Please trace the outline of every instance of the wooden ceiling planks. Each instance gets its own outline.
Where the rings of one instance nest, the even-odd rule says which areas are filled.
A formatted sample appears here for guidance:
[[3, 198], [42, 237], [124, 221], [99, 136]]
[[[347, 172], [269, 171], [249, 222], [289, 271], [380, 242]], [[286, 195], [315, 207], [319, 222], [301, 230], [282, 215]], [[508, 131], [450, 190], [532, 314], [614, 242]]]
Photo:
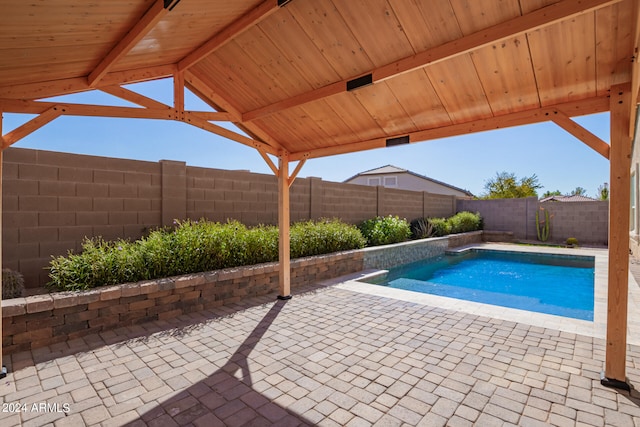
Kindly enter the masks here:
[[309, 37], [299, 36], [305, 32], [291, 14], [289, 7], [285, 7], [278, 14], [274, 14], [272, 18], [260, 22], [258, 26], [274, 45], [278, 46], [279, 50], [290, 66], [300, 74], [313, 88], [317, 89], [336, 81], [340, 80], [340, 75], [331, 66], [328, 62], [322, 59], [322, 53]]
[[[484, 89], [487, 99], [494, 114], [508, 113], [525, 110], [539, 105], [536, 83], [525, 35], [520, 35], [513, 38], [502, 40], [493, 44], [474, 51], [470, 54], [479, 79]], [[521, 15], [519, 2], [515, 0], [505, 0], [495, 3], [495, 7], [487, 8], [484, 2], [456, 0], [451, 2], [457, 21], [463, 34], [468, 35], [517, 17]]]
[[213, 2], [206, 0], [187, 0], [179, 2], [172, 11], [168, 13], [154, 29], [148, 33], [134, 49], [118, 63], [116, 70], [139, 68], [143, 66], [176, 63], [223, 29], [231, 22], [256, 5], [256, 0], [235, 0], [231, 2]]
[[431, 2], [425, 2], [418, 0], [390, 0], [390, 4], [403, 29], [405, 34], [415, 53], [421, 52], [460, 38], [462, 34], [449, 0], [435, 0]]
[[528, 34], [529, 44], [537, 82], [541, 105], [545, 106], [577, 99], [595, 96], [596, 92], [596, 63], [594, 43], [584, 43], [584, 40], [595, 40], [595, 20], [594, 13], [588, 13], [554, 25], [546, 27]]
[[596, 70], [596, 88], [598, 95], [607, 94], [611, 86], [628, 81], [630, 76], [623, 69], [619, 69], [619, 64], [628, 63], [628, 53], [633, 51], [633, 39], [632, 34], [633, 30], [631, 20], [621, 19], [623, 14], [628, 14], [632, 7], [630, 0], [614, 5], [605, 11], [596, 11], [595, 20]]
[[437, 63], [427, 68], [426, 72], [446, 110], [452, 122], [456, 123], [490, 117], [492, 112], [480, 81], [476, 73], [473, 62], [468, 54]]
[[[0, 16], [0, 85], [25, 82], [25, 70], [29, 70], [31, 81], [50, 80], [53, 75], [57, 79], [86, 76], [113, 45], [126, 34], [128, 30], [148, 7], [151, 0], [102, 2], [88, 1], [79, 4], [75, 1], [43, 2], [26, 2], [19, 0], [7, 0], [2, 4], [3, 11]], [[41, 43], [35, 44], [38, 39]]]
[[525, 36], [519, 36], [476, 51], [471, 53], [471, 57], [493, 114], [500, 114], [521, 111], [540, 105], [534, 72]]
[[352, 93], [348, 92], [343, 93], [324, 99], [327, 104], [345, 123], [357, 137], [355, 140], [360, 140], [362, 141], [372, 139], [384, 135], [384, 131]]
[[[435, 129], [475, 129], [467, 125], [561, 103], [604, 95], [611, 85], [630, 79], [628, 63], [624, 71], [617, 65], [632, 52], [632, 22], [625, 11], [631, 7], [632, 0], [517, 0], [487, 1], [455, 0], [294, 0], [279, 9], [276, 0], [240, 0], [233, 2], [206, 0], [182, 0], [122, 55], [110, 63], [101, 86], [155, 78], [173, 74], [186, 59], [190, 58], [186, 82], [205, 87], [199, 91], [216, 105], [226, 105], [233, 120], [253, 134], [295, 153], [298, 149], [327, 154], [339, 145], [378, 146], [387, 136], [440, 134]], [[111, 2], [61, 0], [54, 9], [49, 3], [37, 3], [39, 10], [52, 12], [34, 17], [21, 14], [12, 20], [0, 15], [9, 26], [0, 28], [0, 40], [17, 41], [13, 51], [0, 47], [12, 60], [0, 55], [0, 98], [35, 99], [40, 94], [58, 94], [88, 89], [83, 81], [118, 43], [154, 3], [150, 0], [115, 0]], [[346, 93], [347, 80], [370, 73], [375, 84]], [[33, 7], [15, 0], [6, 0], [23, 12]], [[100, 9], [100, 17], [90, 14]]]
[[359, 45], [364, 51], [372, 62], [375, 68], [414, 54], [413, 50], [399, 21], [387, 0], [351, 0], [349, 1], [335, 1], [334, 5], [344, 20], [346, 26], [351, 30]]
[[373, 63], [364, 50], [358, 43], [353, 34], [331, 0], [318, 0], [313, 2], [303, 1], [294, 1], [286, 6], [297, 21], [304, 33], [316, 46], [321, 53], [322, 57], [317, 59], [326, 61], [339, 75], [343, 79], [367, 72], [373, 68]]
[[401, 103], [386, 82], [383, 82], [378, 84], [361, 88], [352, 92], [354, 95], [372, 117], [384, 131], [384, 135], [379, 135], [382, 137], [394, 134], [409, 132], [414, 131], [417, 129]]
[[412, 72], [401, 75], [396, 78], [385, 81], [401, 104], [416, 128], [421, 129], [426, 129], [438, 126], [444, 124], [450, 124], [451, 120], [434, 89], [424, 69], [420, 69]]

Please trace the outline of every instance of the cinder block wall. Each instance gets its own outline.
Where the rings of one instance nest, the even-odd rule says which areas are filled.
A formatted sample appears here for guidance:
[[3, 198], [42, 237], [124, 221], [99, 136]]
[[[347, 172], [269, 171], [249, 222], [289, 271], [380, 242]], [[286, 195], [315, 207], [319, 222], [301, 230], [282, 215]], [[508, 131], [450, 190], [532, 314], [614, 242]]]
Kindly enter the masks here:
[[[201, 219], [223, 222], [229, 219], [236, 219], [248, 225], [277, 224], [277, 181], [274, 176], [243, 171], [230, 171], [187, 166], [185, 162], [164, 160], [157, 163], [13, 148], [4, 152], [3, 175], [3, 266], [19, 271], [24, 275], [27, 287], [40, 287], [48, 281], [46, 267], [53, 256], [64, 255], [70, 250], [79, 251], [84, 237], [102, 236], [106, 240], [121, 238], [137, 239], [153, 228], [172, 225], [174, 219]], [[297, 178], [291, 188], [290, 207], [292, 221], [337, 217], [354, 224], [379, 215], [399, 215], [410, 220], [423, 216], [449, 216], [455, 214], [455, 197], [408, 191], [323, 181], [319, 178]]]
[[150, 228], [159, 226], [161, 222], [161, 164], [155, 163], [66, 154], [53, 152], [12, 148], [5, 151], [3, 169], [3, 266], [22, 272], [29, 287], [36, 287], [45, 283], [48, 279], [45, 267], [53, 256], [66, 254], [68, 250], [79, 250], [84, 236], [103, 236], [106, 240], [124, 237], [138, 238]]
[[565, 242], [568, 237], [575, 237], [581, 243], [604, 245], [608, 244], [608, 201], [578, 202], [553, 202], [539, 203], [536, 197], [520, 199], [470, 200], [457, 200], [457, 211], [463, 211], [480, 212], [484, 220], [484, 230], [501, 231], [512, 231], [516, 239], [537, 240], [535, 214], [539, 210], [540, 220], [544, 219], [543, 209], [548, 210], [550, 217], [550, 242], [561, 243]]
[[550, 202], [539, 204], [550, 212], [551, 236], [551, 240], [564, 242], [568, 237], [575, 237], [581, 242], [587, 243], [608, 244], [608, 219], [609, 201], [600, 201], [596, 202], [570, 202], [572, 203]]
[[513, 199], [473, 200], [457, 200], [457, 211], [462, 211], [479, 212], [484, 219], [484, 228], [487, 230], [498, 231], [509, 231], [513, 232], [516, 239], [526, 239], [535, 238], [535, 212], [538, 202], [537, 198], [531, 197], [532, 198]]

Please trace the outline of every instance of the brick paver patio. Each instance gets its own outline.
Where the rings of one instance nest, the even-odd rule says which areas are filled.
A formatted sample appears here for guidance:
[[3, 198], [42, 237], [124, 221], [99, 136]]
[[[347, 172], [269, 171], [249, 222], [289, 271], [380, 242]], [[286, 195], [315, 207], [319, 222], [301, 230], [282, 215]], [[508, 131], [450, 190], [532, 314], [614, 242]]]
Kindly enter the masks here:
[[[121, 329], [5, 358], [10, 373], [0, 384], [0, 426], [59, 426], [99, 425], [103, 426], [246, 425], [399, 426], [403, 425], [446, 426], [558, 425], [613, 426], [640, 426], [640, 398], [599, 385], [599, 374], [604, 365], [604, 340], [330, 287], [318, 286], [296, 294], [291, 301], [276, 301], [274, 295], [207, 312]], [[640, 347], [630, 346], [627, 372], [631, 383], [640, 383]]]

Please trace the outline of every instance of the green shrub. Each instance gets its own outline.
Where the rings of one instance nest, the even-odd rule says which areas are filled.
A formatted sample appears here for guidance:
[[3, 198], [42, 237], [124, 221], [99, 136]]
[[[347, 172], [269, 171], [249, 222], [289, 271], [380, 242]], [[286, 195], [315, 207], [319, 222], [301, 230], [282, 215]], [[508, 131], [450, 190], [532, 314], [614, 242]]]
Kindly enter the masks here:
[[464, 211], [458, 213], [451, 217], [447, 220], [451, 227], [451, 233], [461, 233], [479, 230], [481, 227], [481, 218], [479, 213], [473, 213]]
[[385, 217], [378, 217], [364, 221], [358, 226], [367, 242], [368, 246], [375, 246], [396, 243], [405, 241], [410, 238], [411, 234], [410, 225], [405, 219], [401, 219], [397, 216], [389, 216]]
[[291, 226], [290, 239], [291, 257], [295, 258], [322, 254], [346, 250], [363, 248], [366, 244], [366, 241], [360, 232], [357, 227], [342, 222], [336, 219], [323, 219], [316, 222], [311, 221], [296, 223]]
[[[50, 288], [61, 290], [79, 290], [108, 285], [253, 264], [278, 260], [278, 228], [273, 226], [261, 226], [249, 228], [237, 221], [229, 221], [225, 224], [188, 220], [176, 223], [176, 229], [167, 228], [151, 231], [149, 235], [134, 242], [123, 240], [108, 242], [100, 238], [84, 239], [81, 253], [53, 258], [49, 265]], [[356, 227], [333, 220], [323, 220], [316, 223], [310, 221], [292, 225], [291, 230], [292, 258], [333, 252], [364, 247], [365, 241]]]
[[451, 233], [451, 226], [447, 219], [443, 218], [428, 218], [428, 222], [433, 229], [433, 235], [439, 237], [445, 236]]
[[571, 238], [567, 238], [566, 243], [567, 246], [577, 246], [578, 244], [578, 239], [573, 237], [569, 237]]

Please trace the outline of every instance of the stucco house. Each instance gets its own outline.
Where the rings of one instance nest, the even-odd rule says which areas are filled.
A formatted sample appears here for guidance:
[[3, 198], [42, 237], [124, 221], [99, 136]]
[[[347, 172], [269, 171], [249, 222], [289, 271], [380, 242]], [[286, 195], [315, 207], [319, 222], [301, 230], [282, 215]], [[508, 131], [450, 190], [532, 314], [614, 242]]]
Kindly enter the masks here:
[[416, 191], [423, 191], [435, 194], [453, 195], [459, 197], [474, 197], [474, 195], [468, 191], [414, 172], [391, 165], [381, 167], [362, 172], [344, 181], [346, 183], [393, 188]]

